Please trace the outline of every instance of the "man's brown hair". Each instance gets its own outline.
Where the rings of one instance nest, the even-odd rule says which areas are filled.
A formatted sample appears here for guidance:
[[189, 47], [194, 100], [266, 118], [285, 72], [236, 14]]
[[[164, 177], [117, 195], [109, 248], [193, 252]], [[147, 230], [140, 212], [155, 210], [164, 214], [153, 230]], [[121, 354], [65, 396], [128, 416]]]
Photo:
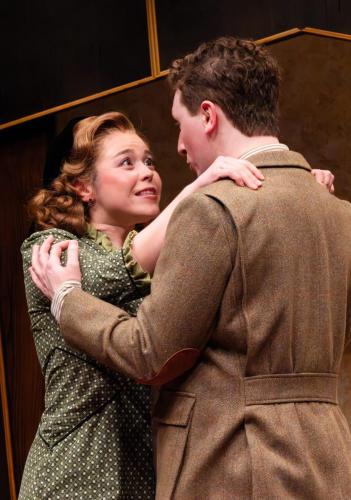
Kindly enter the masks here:
[[278, 127], [279, 69], [278, 64], [265, 48], [252, 41], [238, 39], [231, 37], [222, 37], [215, 40], [201, 44], [196, 50], [183, 58], [173, 61], [170, 68], [169, 81], [174, 90], [180, 89], [182, 101], [192, 115], [196, 114], [202, 101], [209, 100], [218, 105], [233, 124], [239, 131], [248, 136], [259, 135], [278, 135]]

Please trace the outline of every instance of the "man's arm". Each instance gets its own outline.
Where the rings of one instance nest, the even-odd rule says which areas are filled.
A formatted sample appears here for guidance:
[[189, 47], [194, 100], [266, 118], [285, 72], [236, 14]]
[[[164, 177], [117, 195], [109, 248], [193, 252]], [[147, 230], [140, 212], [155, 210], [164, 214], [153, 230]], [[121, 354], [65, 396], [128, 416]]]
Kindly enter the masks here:
[[167, 233], [165, 245], [156, 268], [151, 294], [140, 307], [137, 317], [132, 318], [123, 310], [97, 299], [78, 289], [74, 290], [65, 297], [61, 313], [60, 325], [63, 336], [68, 343], [115, 369], [143, 383], [161, 385], [178, 376], [194, 364], [208, 339], [233, 265], [236, 251], [236, 237], [234, 227], [228, 214], [218, 202], [202, 194], [196, 194], [183, 201], [174, 214]]

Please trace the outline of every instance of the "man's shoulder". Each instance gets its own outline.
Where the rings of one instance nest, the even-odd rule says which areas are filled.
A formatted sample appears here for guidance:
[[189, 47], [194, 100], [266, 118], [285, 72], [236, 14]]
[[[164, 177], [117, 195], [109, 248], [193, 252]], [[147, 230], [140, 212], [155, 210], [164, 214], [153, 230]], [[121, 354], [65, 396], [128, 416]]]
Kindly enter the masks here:
[[224, 205], [219, 196], [215, 196], [210, 189], [202, 189], [197, 192], [190, 195], [180, 202], [174, 211], [169, 224], [171, 226], [180, 222], [185, 226], [190, 227], [195, 227], [200, 222], [204, 220], [210, 221], [218, 221], [222, 220], [224, 211], [223, 206]]
[[227, 203], [231, 203], [233, 199], [243, 200], [241, 203], [245, 202], [245, 199], [252, 197], [253, 193], [257, 193], [257, 190], [253, 190], [247, 187], [242, 187], [235, 184], [235, 182], [229, 179], [223, 179], [209, 185], [201, 189], [200, 191], [205, 198], [217, 201], [219, 203], [222, 205], [227, 205]]
[[342, 199], [335, 197], [337, 196], [331, 195], [329, 196], [334, 196], [334, 202], [340, 211], [341, 212], [345, 214], [346, 216], [347, 217], [351, 219], [351, 204], [349, 201]]

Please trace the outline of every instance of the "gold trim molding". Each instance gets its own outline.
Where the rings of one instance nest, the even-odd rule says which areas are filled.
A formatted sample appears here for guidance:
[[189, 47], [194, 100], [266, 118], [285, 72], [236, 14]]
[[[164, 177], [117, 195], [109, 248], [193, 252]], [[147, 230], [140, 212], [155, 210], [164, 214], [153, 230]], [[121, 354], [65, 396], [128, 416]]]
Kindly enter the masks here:
[[351, 35], [336, 32], [318, 29], [313, 28], [309, 27], [307, 27], [301, 30], [301, 31], [305, 33], [308, 33], [326, 37], [333, 38], [341, 39], [351, 41]]
[[256, 40], [256, 43], [261, 44], [265, 44], [274, 42], [285, 38], [290, 38], [288, 37], [294, 36], [302, 32], [302, 30], [298, 28], [294, 28], [283, 32], [259, 39]]
[[150, 57], [151, 73], [153, 77], [157, 77], [160, 73], [160, 64], [159, 49], [157, 27], [156, 11], [155, 4], [155, 0], [146, 0], [147, 20], [149, 45]]
[[[160, 65], [159, 48], [157, 32], [157, 26], [155, 0], [145, 0], [146, 4], [148, 32], [151, 72], [151, 76], [106, 90], [60, 105], [5, 123], [0, 125], [1, 130], [45, 116], [98, 99], [116, 93], [151, 82], [168, 75], [168, 70], [161, 70]], [[295, 28], [276, 34], [256, 40], [260, 44], [267, 44], [304, 33], [338, 39], [351, 41], [351, 35], [308, 27], [302, 29]]]
[[12, 449], [11, 434], [10, 419], [9, 415], [6, 382], [4, 359], [3, 352], [1, 330], [0, 331], [0, 389], [1, 403], [3, 422], [4, 437], [5, 443], [6, 455], [9, 490], [11, 500], [16, 500], [16, 490], [15, 483], [14, 466]]

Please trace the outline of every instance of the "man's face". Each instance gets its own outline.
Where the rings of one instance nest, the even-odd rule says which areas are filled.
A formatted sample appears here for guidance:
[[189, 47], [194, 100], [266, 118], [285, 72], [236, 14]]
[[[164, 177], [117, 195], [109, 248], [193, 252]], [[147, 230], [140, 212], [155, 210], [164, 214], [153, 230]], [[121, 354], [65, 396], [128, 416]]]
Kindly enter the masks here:
[[178, 151], [180, 155], [186, 156], [187, 162], [192, 170], [194, 170], [198, 176], [207, 169], [214, 160], [214, 155], [209, 146], [209, 143], [205, 128], [204, 114], [200, 111], [195, 115], [191, 115], [186, 107], [182, 102], [181, 97], [181, 90], [175, 92], [172, 109], [172, 115], [179, 126]]

